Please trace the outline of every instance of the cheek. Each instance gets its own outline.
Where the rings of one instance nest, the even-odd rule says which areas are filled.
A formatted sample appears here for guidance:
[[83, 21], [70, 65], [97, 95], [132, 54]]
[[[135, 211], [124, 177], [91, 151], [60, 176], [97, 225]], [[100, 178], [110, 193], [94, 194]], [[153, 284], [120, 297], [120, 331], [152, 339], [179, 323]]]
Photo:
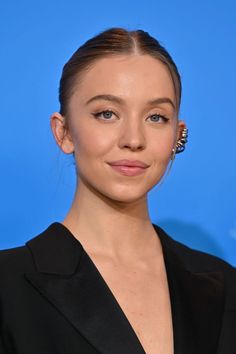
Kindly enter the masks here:
[[176, 137], [176, 133], [174, 130], [170, 130], [165, 133], [155, 137], [155, 139], [152, 138], [152, 142], [150, 148], [151, 152], [152, 150], [153, 158], [154, 160], [159, 162], [160, 164], [163, 160], [163, 162], [168, 161], [172, 152], [174, 145]]
[[91, 160], [94, 158], [101, 156], [105, 154], [110, 150], [113, 143], [113, 139], [111, 135], [105, 130], [99, 130], [95, 128], [97, 127], [87, 125], [85, 126], [81, 125], [77, 127], [77, 128], [73, 138], [75, 146], [75, 154], [78, 162], [88, 158]]

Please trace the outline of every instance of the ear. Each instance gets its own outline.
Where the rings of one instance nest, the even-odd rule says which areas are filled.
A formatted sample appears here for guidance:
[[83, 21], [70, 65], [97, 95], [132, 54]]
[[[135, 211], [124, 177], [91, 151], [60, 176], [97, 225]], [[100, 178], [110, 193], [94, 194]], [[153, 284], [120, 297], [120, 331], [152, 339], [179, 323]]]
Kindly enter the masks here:
[[74, 145], [70, 134], [68, 128], [67, 128], [65, 123], [65, 119], [60, 113], [56, 112], [55, 112], [51, 115], [50, 119], [50, 123], [52, 131], [53, 134], [56, 141], [56, 142], [63, 152], [67, 154], [70, 154], [74, 152]]

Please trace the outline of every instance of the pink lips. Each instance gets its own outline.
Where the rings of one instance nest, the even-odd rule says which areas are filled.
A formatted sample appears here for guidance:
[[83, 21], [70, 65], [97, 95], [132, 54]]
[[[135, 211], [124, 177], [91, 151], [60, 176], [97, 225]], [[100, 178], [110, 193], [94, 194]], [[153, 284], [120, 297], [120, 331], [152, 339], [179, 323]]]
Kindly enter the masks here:
[[149, 167], [150, 166], [141, 161], [135, 160], [119, 160], [117, 161], [109, 162], [109, 165], [116, 171], [122, 174], [123, 175], [129, 176], [133, 176], [138, 175], [144, 172], [147, 167]]

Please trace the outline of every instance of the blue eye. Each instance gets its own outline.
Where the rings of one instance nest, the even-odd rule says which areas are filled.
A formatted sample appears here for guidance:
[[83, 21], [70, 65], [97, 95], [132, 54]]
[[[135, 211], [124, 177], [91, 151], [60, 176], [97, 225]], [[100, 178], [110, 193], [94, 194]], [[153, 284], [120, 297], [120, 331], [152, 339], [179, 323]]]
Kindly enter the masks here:
[[109, 110], [104, 110], [106, 111], [96, 112], [98, 113], [93, 113], [93, 115], [97, 118], [99, 118], [101, 115], [103, 119], [109, 120], [111, 117], [112, 119], [112, 115], [115, 113]]
[[154, 114], [149, 117], [151, 118], [153, 122], [158, 122], [163, 121], [165, 123], [166, 121], [167, 123], [169, 119], [162, 115], [158, 114]]

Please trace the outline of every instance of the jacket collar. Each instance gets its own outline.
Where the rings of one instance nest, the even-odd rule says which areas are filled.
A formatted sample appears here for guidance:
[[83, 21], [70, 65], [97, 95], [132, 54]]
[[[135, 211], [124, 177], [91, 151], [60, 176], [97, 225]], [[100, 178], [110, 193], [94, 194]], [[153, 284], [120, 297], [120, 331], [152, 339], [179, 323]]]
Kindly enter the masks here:
[[34, 238], [25, 243], [31, 251], [35, 264], [38, 273], [67, 275], [71, 275], [75, 272], [80, 260], [82, 254], [83, 248], [81, 244], [63, 224], [56, 222], [49, 226], [46, 230]]
[[[53, 223], [43, 233], [26, 243], [31, 251], [36, 266], [37, 272], [25, 275], [26, 279], [63, 314], [74, 327], [101, 353], [145, 353], [139, 340], [124, 313], [96, 267], [79, 242], [62, 223]], [[166, 268], [171, 301], [174, 336], [175, 354], [191, 354], [203, 352], [216, 354], [224, 303], [223, 276], [222, 272], [194, 272], [189, 270], [181, 257], [181, 251], [178, 255], [178, 243], [165, 234], [163, 230], [153, 225], [161, 240]]]
[[160, 227], [154, 225], [162, 244], [169, 286], [172, 309], [174, 334], [175, 340], [175, 353], [192, 353], [204, 353], [213, 354], [217, 353], [224, 309], [224, 302], [225, 298], [224, 289], [224, 276], [222, 271], [202, 271], [199, 257], [196, 270], [192, 264], [191, 255], [192, 250], [187, 251], [187, 247], [170, 238]]

